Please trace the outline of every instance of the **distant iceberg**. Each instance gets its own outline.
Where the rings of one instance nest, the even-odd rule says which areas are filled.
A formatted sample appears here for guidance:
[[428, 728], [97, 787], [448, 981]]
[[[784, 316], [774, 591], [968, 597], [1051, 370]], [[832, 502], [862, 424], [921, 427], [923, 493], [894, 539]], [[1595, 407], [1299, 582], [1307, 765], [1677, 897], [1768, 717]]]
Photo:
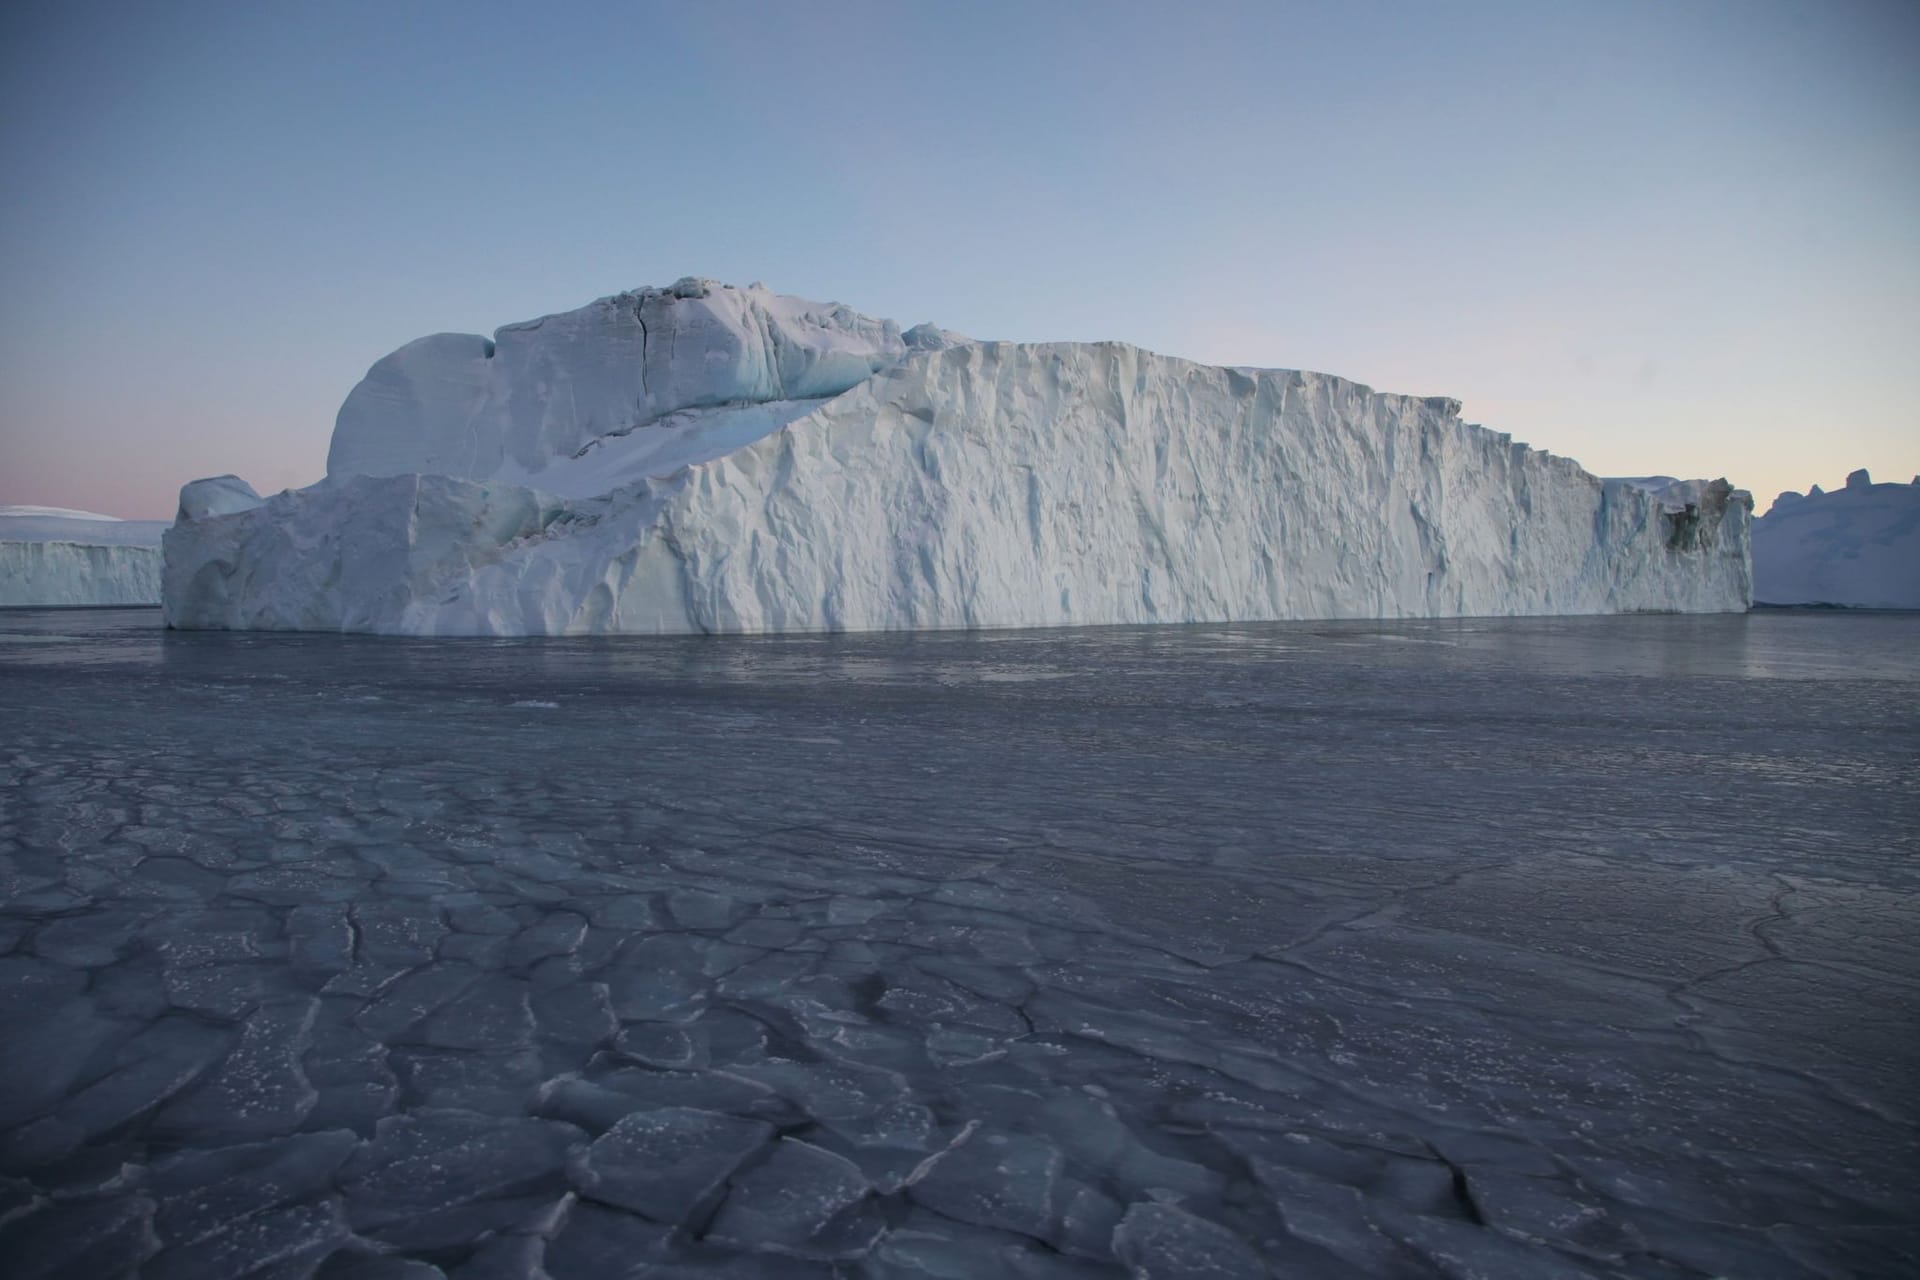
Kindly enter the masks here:
[[1757, 601], [1772, 604], [1818, 604], [1865, 608], [1920, 609], [1920, 476], [1912, 484], [1874, 483], [1867, 469], [1851, 472], [1843, 489], [1827, 493], [1815, 484], [1807, 494], [1785, 491], [1753, 526], [1754, 594]]
[[166, 544], [166, 618], [175, 627], [345, 630], [426, 635], [795, 632], [1326, 618], [1745, 610], [1750, 601], [1749, 498], [1723, 481], [1601, 481], [1574, 464], [1463, 421], [1455, 400], [1389, 395], [1326, 374], [1199, 365], [1119, 343], [979, 343], [926, 324], [910, 330], [833, 305], [690, 278], [478, 336], [438, 334], [380, 360], [342, 405], [323, 482], [260, 501], [230, 477], [188, 485]]
[[45, 506], [0, 505], [0, 606], [32, 606], [153, 605], [161, 602], [162, 570], [161, 541], [166, 521], [128, 521], [97, 513]]

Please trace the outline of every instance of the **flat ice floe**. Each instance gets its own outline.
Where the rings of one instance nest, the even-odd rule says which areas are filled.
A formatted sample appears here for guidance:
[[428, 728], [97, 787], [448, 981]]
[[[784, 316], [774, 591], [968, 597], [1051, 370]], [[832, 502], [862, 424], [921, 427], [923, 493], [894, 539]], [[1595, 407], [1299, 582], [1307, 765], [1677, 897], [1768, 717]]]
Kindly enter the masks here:
[[167, 618], [174, 627], [345, 630], [427, 635], [857, 631], [1308, 618], [1742, 610], [1749, 604], [1748, 497], [1725, 482], [1615, 483], [1463, 420], [1455, 400], [1390, 395], [1326, 374], [1203, 366], [1117, 343], [977, 343], [927, 324], [907, 331], [845, 308], [690, 279], [479, 336], [439, 334], [381, 360], [342, 406], [323, 483], [221, 514], [190, 484], [167, 542]]
[[1301, 1276], [1325, 1280], [1912, 1276], [1920, 1265], [1913, 1032], [1920, 1005], [1920, 802], [1911, 783], [1920, 617], [1843, 615], [1553, 619], [600, 642], [392, 643], [337, 637], [162, 633], [153, 614], [8, 615], [0, 665], [0, 1260], [6, 1279], [737, 1276], [832, 1280]]

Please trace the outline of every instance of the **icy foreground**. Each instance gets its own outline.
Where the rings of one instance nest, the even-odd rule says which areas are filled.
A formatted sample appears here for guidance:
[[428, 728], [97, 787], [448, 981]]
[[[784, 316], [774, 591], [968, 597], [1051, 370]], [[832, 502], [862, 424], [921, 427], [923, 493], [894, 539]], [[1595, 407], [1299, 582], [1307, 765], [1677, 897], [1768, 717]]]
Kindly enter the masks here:
[[161, 538], [168, 525], [160, 521], [128, 521], [96, 513], [44, 506], [0, 505], [0, 606], [150, 605], [160, 603], [162, 571]]
[[1848, 475], [1845, 488], [1827, 494], [1817, 484], [1805, 495], [1790, 491], [1781, 493], [1770, 510], [1752, 526], [1755, 600], [1772, 604], [1822, 604], [1864, 608], [1920, 609], [1920, 476], [1911, 484], [1875, 483], [1863, 468]]
[[0, 1271], [10, 1280], [495, 1280], [752, 1277], [768, 1280], [1258, 1280], [1777, 1280], [1920, 1275], [1914, 1028], [1920, 1009], [1920, 793], [1911, 785], [1920, 617], [1847, 614], [1555, 619], [594, 642], [468, 643], [161, 632], [154, 615], [0, 615]]
[[[1462, 421], [1454, 400], [1385, 395], [1325, 374], [1208, 367], [1119, 344], [974, 343], [928, 325], [907, 331], [839, 307], [691, 279], [480, 336], [441, 335], [411, 344], [378, 363], [341, 409], [324, 482], [227, 515], [184, 518], [167, 534], [167, 618], [174, 627], [345, 630], [427, 635], [854, 631], [1254, 619], [1742, 610], [1749, 604], [1748, 498], [1721, 481], [1649, 488], [1600, 481], [1573, 464]], [[183, 515], [199, 503], [197, 483], [183, 492]]]

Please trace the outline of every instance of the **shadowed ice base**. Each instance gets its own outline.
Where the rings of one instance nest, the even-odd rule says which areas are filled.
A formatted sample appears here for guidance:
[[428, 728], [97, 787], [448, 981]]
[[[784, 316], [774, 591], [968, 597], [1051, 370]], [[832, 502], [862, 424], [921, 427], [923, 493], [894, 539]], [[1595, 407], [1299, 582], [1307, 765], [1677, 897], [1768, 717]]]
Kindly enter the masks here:
[[162, 634], [151, 613], [7, 613], [0, 627], [0, 1250], [9, 1276], [275, 1277], [936, 1276], [1898, 1276], [1920, 1264], [1914, 1179], [1920, 933], [1915, 712], [1920, 618], [1769, 615], [734, 640], [465, 642]]

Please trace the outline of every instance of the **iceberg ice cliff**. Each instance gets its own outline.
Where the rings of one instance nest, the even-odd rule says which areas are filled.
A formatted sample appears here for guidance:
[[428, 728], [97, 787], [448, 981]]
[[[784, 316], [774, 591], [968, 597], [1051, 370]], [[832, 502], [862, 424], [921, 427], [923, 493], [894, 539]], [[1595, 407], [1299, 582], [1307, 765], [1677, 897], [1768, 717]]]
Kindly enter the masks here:
[[161, 601], [163, 521], [130, 521], [90, 512], [42, 506], [0, 505], [0, 606], [35, 606], [154, 605]]
[[1859, 608], [1920, 609], [1920, 476], [1912, 484], [1874, 483], [1866, 469], [1851, 472], [1843, 489], [1824, 493], [1817, 484], [1807, 494], [1785, 491], [1753, 526], [1755, 599], [1770, 604], [1824, 604]]
[[907, 331], [845, 308], [689, 279], [479, 336], [440, 335], [412, 343], [377, 363], [341, 408], [324, 482], [261, 501], [195, 481], [166, 540], [167, 621], [178, 627], [326, 629], [415, 634], [780, 632], [1315, 618], [1744, 610], [1750, 601], [1749, 498], [1723, 481], [1603, 482], [1574, 464], [1461, 420], [1457, 401], [1382, 394], [1326, 374], [1206, 366], [1117, 343], [975, 343], [927, 324]]

